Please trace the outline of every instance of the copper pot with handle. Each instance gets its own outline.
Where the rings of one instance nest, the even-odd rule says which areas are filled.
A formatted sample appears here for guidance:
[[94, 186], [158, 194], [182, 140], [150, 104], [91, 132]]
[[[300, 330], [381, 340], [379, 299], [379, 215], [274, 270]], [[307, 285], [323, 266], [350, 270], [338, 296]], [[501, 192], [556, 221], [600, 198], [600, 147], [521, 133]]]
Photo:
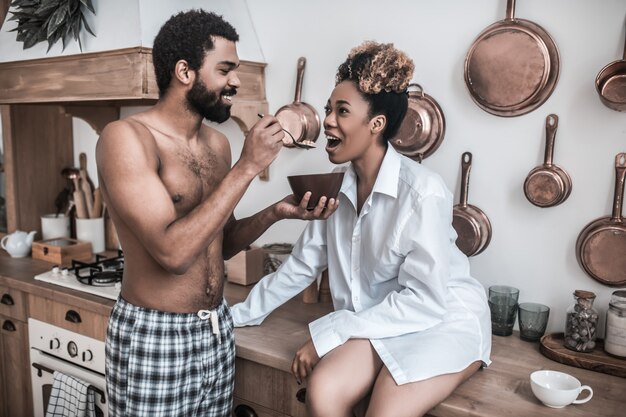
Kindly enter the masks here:
[[400, 153], [420, 162], [435, 152], [443, 140], [445, 133], [445, 120], [443, 112], [441, 108], [434, 98], [425, 93], [421, 86], [415, 83], [410, 83], [408, 89], [408, 105], [406, 114], [395, 137], [389, 141], [395, 149]]
[[515, 0], [507, 0], [506, 18], [493, 24], [480, 33], [468, 51], [464, 66], [464, 75], [466, 84], [472, 98], [479, 107], [492, 114], [505, 117], [519, 116], [535, 109], [546, 101], [554, 89], [559, 78], [560, 58], [558, 49], [554, 41], [545, 29], [533, 22], [515, 17]]
[[598, 74], [595, 81], [596, 90], [603, 104], [614, 110], [622, 112], [626, 111], [626, 39], [624, 45], [623, 59], [614, 61], [605, 66]]
[[549, 114], [546, 119], [546, 143], [545, 156], [543, 165], [534, 168], [528, 175], [524, 183], [524, 191], [527, 198], [534, 205], [540, 207], [549, 207], [558, 205], [565, 201], [570, 195], [572, 187], [572, 182], [568, 173], [563, 169], [557, 165], [553, 164], [553, 156], [556, 133], [558, 125], [558, 116], [554, 114]]
[[616, 175], [612, 215], [608, 217], [601, 217], [591, 222], [581, 231], [576, 243], [576, 254], [579, 265], [592, 278], [604, 284], [612, 286], [626, 286], [626, 224], [622, 215], [622, 209], [624, 193], [624, 186], [626, 175], [626, 153], [618, 153], [615, 158], [615, 171]]
[[306, 61], [306, 57], [299, 57], [297, 65], [297, 75], [294, 102], [282, 107], [276, 112], [275, 117], [278, 119], [286, 134], [283, 140], [286, 147], [313, 147], [320, 133], [321, 125], [319, 115], [311, 105], [301, 101], [301, 94]]
[[469, 152], [464, 152], [461, 161], [462, 169], [462, 173], [460, 197], [460, 203], [454, 206], [453, 211], [453, 226], [457, 233], [458, 237], [456, 243], [460, 250], [469, 257], [479, 254], [489, 245], [492, 233], [492, 228], [488, 217], [481, 209], [468, 203], [469, 176], [472, 162], [472, 154]]

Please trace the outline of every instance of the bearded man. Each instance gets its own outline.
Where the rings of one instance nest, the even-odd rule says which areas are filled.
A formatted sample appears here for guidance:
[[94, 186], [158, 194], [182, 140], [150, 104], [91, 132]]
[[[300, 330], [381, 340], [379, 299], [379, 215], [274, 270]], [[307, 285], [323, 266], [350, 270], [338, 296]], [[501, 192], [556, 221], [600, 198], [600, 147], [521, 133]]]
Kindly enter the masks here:
[[203, 123], [204, 118], [221, 124], [229, 118], [232, 100], [241, 84], [235, 69], [240, 65], [236, 47], [238, 35], [234, 28], [220, 16], [200, 10], [192, 10], [172, 16], [161, 28], [154, 41], [153, 58], [160, 99], [154, 107], [107, 125], [98, 141], [96, 152], [100, 187], [126, 258], [121, 293], [113, 309], [108, 325], [106, 345], [106, 369], [109, 416], [229, 416], [232, 400], [235, 349], [230, 311], [223, 298], [224, 260], [235, 254], [259, 237], [272, 223], [284, 218], [325, 219], [337, 208], [336, 201], [320, 201], [313, 212], [306, 209], [310, 193], [299, 202], [291, 195], [249, 218], [236, 220], [231, 213], [253, 179], [274, 160], [282, 146], [284, 133], [278, 121], [270, 115], [260, 119], [247, 136], [239, 159], [231, 168], [231, 152], [228, 140], [223, 134]]

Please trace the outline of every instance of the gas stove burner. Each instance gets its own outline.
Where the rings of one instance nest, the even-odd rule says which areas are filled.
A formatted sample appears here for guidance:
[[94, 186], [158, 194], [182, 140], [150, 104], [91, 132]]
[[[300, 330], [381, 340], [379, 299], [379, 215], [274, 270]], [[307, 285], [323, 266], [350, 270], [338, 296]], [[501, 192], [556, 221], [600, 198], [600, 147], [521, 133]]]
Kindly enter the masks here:
[[92, 263], [88, 263], [74, 260], [72, 260], [72, 266], [69, 270], [73, 271], [78, 281], [86, 285], [99, 286], [111, 286], [122, 280], [124, 265], [124, 260], [122, 251], [118, 251], [118, 256], [111, 258], [107, 258], [101, 255], [96, 255], [96, 261]]

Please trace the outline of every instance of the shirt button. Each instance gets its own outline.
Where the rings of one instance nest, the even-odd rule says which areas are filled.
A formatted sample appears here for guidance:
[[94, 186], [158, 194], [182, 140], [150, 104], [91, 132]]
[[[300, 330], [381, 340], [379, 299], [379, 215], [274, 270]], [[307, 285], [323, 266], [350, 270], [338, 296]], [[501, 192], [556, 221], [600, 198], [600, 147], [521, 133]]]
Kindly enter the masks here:
[[354, 296], [353, 299], [353, 301], [358, 302], [359, 301], [359, 297], [358, 296]]

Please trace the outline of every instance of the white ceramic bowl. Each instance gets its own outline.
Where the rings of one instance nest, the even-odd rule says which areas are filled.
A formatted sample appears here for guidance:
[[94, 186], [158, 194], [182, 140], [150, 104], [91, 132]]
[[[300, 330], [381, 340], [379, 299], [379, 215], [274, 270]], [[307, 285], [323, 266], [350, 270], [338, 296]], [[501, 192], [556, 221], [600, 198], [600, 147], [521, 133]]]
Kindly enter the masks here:
[[[581, 404], [590, 400], [593, 395], [593, 391], [590, 386], [581, 385], [580, 381], [574, 377], [566, 373], [549, 370], [534, 371], [530, 376], [531, 388], [533, 393], [544, 405], [554, 408], [561, 408], [570, 404]], [[585, 389], [589, 391], [589, 395], [583, 399], [577, 400], [578, 395]]]

